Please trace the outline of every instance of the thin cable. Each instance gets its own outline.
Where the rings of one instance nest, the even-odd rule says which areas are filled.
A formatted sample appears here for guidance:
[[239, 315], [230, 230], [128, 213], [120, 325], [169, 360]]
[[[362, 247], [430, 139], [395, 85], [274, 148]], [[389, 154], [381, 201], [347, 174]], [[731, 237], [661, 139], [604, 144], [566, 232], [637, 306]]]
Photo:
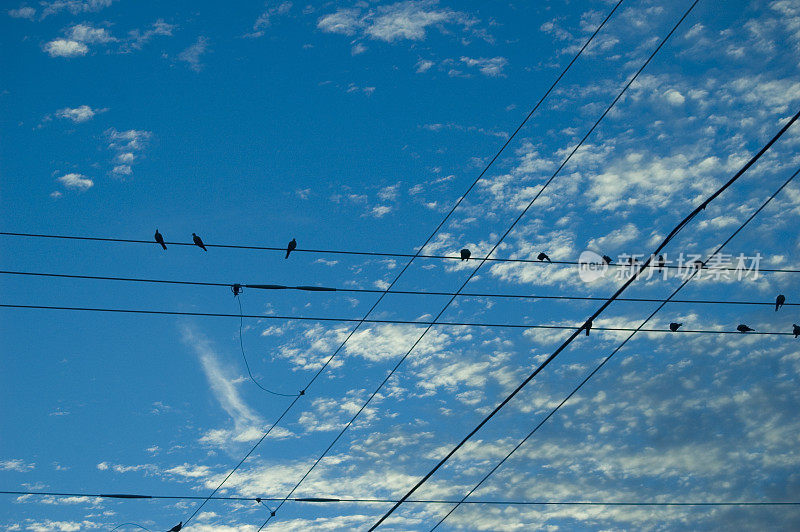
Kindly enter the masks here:
[[[458, 255], [437, 255], [402, 253], [335, 250], [307, 249], [296, 248], [292, 253], [301, 252], [323, 254], [336, 254], [370, 256], [390, 257], [395, 258], [413, 258], [450, 260], [464, 260]], [[4, 232], [0, 232], [0, 236], [8, 236], [46, 238], [112, 242], [137, 243], [157, 245], [154, 241], [92, 237]], [[535, 259], [483, 257], [472, 256], [470, 260], [483, 260], [497, 262], [538, 264], [543, 266], [562, 265], [583, 265], [578, 261], [557, 260], [543, 261]], [[286, 248], [245, 245], [203, 244], [207, 247], [279, 251], [285, 254]], [[800, 269], [759, 269], [763, 272], [800, 273]], [[612, 262], [607, 266], [618, 268], [631, 268], [630, 264]], [[666, 264], [660, 268], [669, 269], [681, 269], [686, 267], [684, 266]], [[164, 242], [171, 245], [196, 246], [192, 243], [179, 242]], [[731, 267], [717, 267], [721, 270], [735, 271], [739, 268]], [[184, 283], [174, 282], [179, 285]]]
[[[472, 500], [463, 502], [466, 504], [500, 506], [554, 506], [559, 505], [582, 506], [800, 506], [800, 501], [681, 501], [659, 502], [635, 501], [526, 501], [504, 500]], [[98, 494], [24, 491], [0, 491], [0, 494], [42, 496], [128, 499], [171, 500], [203, 500], [204, 496], [166, 496], [123, 494]], [[393, 499], [367, 498], [305, 497], [288, 499], [292, 502], [316, 504], [320, 503], [353, 504], [383, 504], [397, 501]], [[231, 497], [215, 496], [212, 500], [233, 501], [250, 501], [258, 503], [265, 501], [279, 501], [283, 498], [255, 497]], [[457, 500], [437, 499], [406, 500], [407, 503], [426, 504], [456, 504]]]
[[[640, 68], [626, 84], [602, 114], [572, 150], [552, 175], [543, 185], [488, 253], [486, 257], [490, 257], [521, 220], [536, 201], [558, 175], [579, 149], [621, 98], [627, 90], [692, 10], [699, 0], [695, 0], [677, 23], [667, 35], [659, 44]], [[328, 447], [313, 464], [291, 491], [288, 496], [293, 493], [344, 433], [345, 433], [355, 420], [393, 375], [433, 326], [432, 324], [427, 327], [380, 384]], [[460, 293], [487, 260], [483, 259], [462, 284], [456, 293]], [[452, 296], [433, 320], [435, 324], [457, 296]], [[258, 530], [262, 529], [268, 524], [272, 517], [271, 515]], [[579, 331], [575, 331], [572, 335], [577, 336]], [[395, 503], [395, 508], [403, 501]], [[278, 504], [278, 509], [282, 506]]]
[[[550, 295], [462, 292], [425, 291], [403, 290], [389, 290], [389, 294], [433, 296], [448, 296], [489, 298], [563, 300], [588, 301], [606, 301], [605, 297], [565, 295]], [[157, 283], [164, 283], [220, 287], [232, 287], [233, 283], [222, 283], [136, 278], [61, 274], [0, 270], [0, 275], [39, 276], [61, 278], [75, 278], [93, 280], [104, 280], [130, 282]], [[291, 290], [317, 292], [372, 293], [383, 293], [384, 290], [301, 285], [297, 286], [289, 286], [277, 284], [240, 284], [239, 287], [263, 290]], [[775, 301], [702, 300], [686, 300], [673, 300], [669, 303], [704, 304], [741, 305], [775, 306]], [[616, 301], [631, 302], [663, 302], [663, 299], [641, 298], [621, 298]], [[800, 306], [800, 303], [785, 302], [783, 306]]]
[[234, 298], [238, 301], [239, 309], [240, 324], [239, 327], [239, 340], [242, 356], [249, 376], [253, 383], [262, 390], [272, 395], [286, 397], [295, 397], [300, 395], [298, 394], [288, 394], [276, 392], [266, 388], [259, 383], [254, 377], [251, 372], [244, 348], [243, 343], [243, 321], [244, 317], [242, 309], [241, 299], [239, 295]]
[[[799, 111], [790, 119], [770, 141], [739, 170], [731, 179], [718, 189], [676, 226], [631, 278], [622, 285], [587, 321], [587, 326], [595, 319], [620, 295], [636, 280], [641, 272], [645, 270], [651, 261], [697, 214], [706, 208], [709, 203], [727, 189], [747, 171], [789, 128], [800, 116]], [[419, 481], [386, 513], [369, 529], [374, 530], [399, 507], [402, 502], [412, 494], [423, 484], [456, 452], [476, 433], [544, 368], [576, 338], [580, 331], [575, 331], [539, 366], [498, 405], [465, 437]], [[699, 0], [695, 0], [689, 11], [696, 5]], [[683, 18], [689, 15], [687, 11]]]
[[[542, 425], [546, 422], [567, 402], [597, 373], [602, 369], [609, 360], [631, 340], [636, 333], [642, 330], [645, 325], [693, 278], [697, 271], [696, 271], [673, 291], [668, 298], [657, 307], [643, 322], [592, 371], [554, 408], [500, 461], [467, 493], [462, 498], [448, 513], [443, 516], [431, 530], [431, 532], [437, 528], [473, 493], [523, 445], [535, 434]], [[713, 256], [720, 251], [740, 232], [787, 186], [800, 172], [799, 168], [754, 212], [734, 231], [732, 235], [719, 246], [709, 257]]]
[[[0, 304], [0, 308], [43, 310], [89, 311], [94, 312], [170, 315], [202, 317], [229, 317], [234, 318], [241, 317], [246, 318], [333, 322], [352, 322], [378, 324], [396, 324], [426, 326], [430, 327], [439, 326], [527, 329], [564, 330], [579, 331], [583, 329], [583, 325], [560, 325], [522, 324], [475, 322], [455, 322], [429, 321], [374, 319], [310, 317], [298, 316], [250, 315], [214, 313], [164, 311], [125, 309], [48, 306], [7, 304]], [[690, 329], [681, 329], [674, 332], [668, 329], [648, 329], [641, 331], [651, 333], [687, 334], [726, 334], [741, 335], [745, 333], [729, 330], [705, 329], [694, 330]], [[637, 329], [632, 328], [592, 326], [592, 331], [630, 332]], [[752, 335], [767, 335], [792, 336], [791, 332], [765, 331], [752, 331], [745, 334]], [[299, 395], [305, 394], [303, 389]], [[290, 397], [297, 396], [293, 393]]]
[[123, 523], [112, 528], [109, 532], [112, 532], [124, 526], [134, 526], [147, 531], [151, 532], [150, 529], [136, 523], [130, 522], [128, 523]]

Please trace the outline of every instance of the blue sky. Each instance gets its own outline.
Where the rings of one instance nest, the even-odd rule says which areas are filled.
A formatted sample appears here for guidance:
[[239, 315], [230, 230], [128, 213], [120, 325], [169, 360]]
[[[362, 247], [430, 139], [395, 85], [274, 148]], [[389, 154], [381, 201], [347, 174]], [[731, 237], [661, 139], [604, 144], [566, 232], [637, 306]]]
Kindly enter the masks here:
[[[609, 1], [494, 3], [432, 1], [325, 3], [138, 3], [127, 0], [46, 0], [9, 5], [0, 16], [2, 231], [149, 239], [157, 227], [168, 241], [189, 241], [194, 231], [208, 243], [283, 246], [294, 237], [301, 248], [412, 252], [421, 244], [611, 8]], [[249, 380], [240, 355], [238, 319], [2, 309], [0, 490], [208, 495], [291, 401], [263, 393]], [[485, 500], [800, 501], [799, 344], [788, 336], [659, 334], [639, 334], [473, 496]], [[742, 166], [800, 107], [800, 4], [797, 0], [701, 2], [499, 248], [497, 257], [576, 260], [584, 249], [614, 256], [649, 253], [680, 219]], [[380, 394], [294, 496], [398, 498], [561, 342], [564, 330], [464, 327], [434, 327]], [[562, 82], [424, 252], [486, 254], [691, 3], [626, 0]], [[405, 263], [403, 259], [257, 251], [71, 241], [2, 237], [2, 269], [199, 281], [386, 288]], [[421, 326], [365, 325], [220, 493], [248, 497], [283, 497], [421, 333]], [[460, 498], [626, 336], [625, 332], [599, 332], [577, 340], [415, 495], [419, 498]], [[473, 505], [460, 508], [443, 524], [444, 530], [798, 528], [800, 511], [793, 508], [514, 507]], [[227, 287], [168, 286], [1, 275], [2, 303], [234, 313], [240, 308]], [[0, 527], [11, 530], [106, 530], [127, 521], [163, 531], [192, 514], [196, 502], [1, 496]], [[353, 326], [345, 323], [249, 319], [242, 339], [254, 374], [268, 387], [291, 394], [303, 387]], [[800, 128], [794, 126], [744, 177], [709, 206], [667, 249], [667, 256], [710, 253], [799, 167]], [[483, 267], [467, 287], [474, 292], [608, 297], [621, 282], [611, 275], [585, 284], [573, 266], [494, 262]], [[725, 250], [760, 257], [763, 268], [796, 268], [800, 260], [800, 187], [792, 183]], [[444, 312], [443, 321], [579, 325], [598, 305], [592, 302], [463, 297]], [[797, 308], [675, 303], [654, 317], [653, 329], [679, 320], [686, 328], [732, 330], [741, 322], [761, 331], [789, 332], [800, 319]], [[247, 291], [240, 297], [245, 314], [361, 318], [378, 295]], [[389, 507], [372, 504], [311, 505], [289, 502], [269, 525], [282, 530], [367, 528]], [[778, 292], [797, 303], [798, 274], [775, 273], [730, 280], [696, 279], [680, 295], [686, 299], [773, 301]], [[417, 259], [396, 285], [396, 289], [455, 291], [478, 263]], [[196, 531], [256, 530], [269, 514], [262, 505], [211, 501], [186, 529]], [[405, 320], [430, 320], [447, 301], [439, 296], [388, 295], [372, 317]], [[449, 507], [407, 504], [384, 527], [390, 530], [427, 530]], [[594, 325], [634, 327], [656, 307], [653, 303], [616, 302]], [[626, 296], [664, 299], [681, 281], [637, 280]]]

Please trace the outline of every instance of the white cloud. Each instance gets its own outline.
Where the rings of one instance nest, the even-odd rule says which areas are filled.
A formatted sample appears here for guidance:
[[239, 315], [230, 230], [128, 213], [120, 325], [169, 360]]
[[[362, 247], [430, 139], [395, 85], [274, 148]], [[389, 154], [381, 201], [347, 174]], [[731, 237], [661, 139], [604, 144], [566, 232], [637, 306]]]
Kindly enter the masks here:
[[159, 19], [152, 24], [150, 28], [142, 32], [141, 30], [135, 29], [128, 32], [128, 42], [122, 47], [122, 51], [125, 52], [134, 49], [139, 49], [154, 37], [159, 36], [171, 36], [175, 26], [167, 23], [161, 19]]
[[33, 20], [36, 12], [36, 8], [29, 7], [21, 7], [17, 9], [12, 9], [8, 11], [9, 16], [16, 18], [22, 18], [30, 20]]
[[88, 51], [88, 47], [84, 44], [75, 40], [61, 39], [56, 39], [45, 44], [44, 49], [51, 57], [73, 57], [85, 55]]
[[348, 35], [353, 35], [357, 29], [364, 25], [359, 18], [359, 11], [355, 9], [339, 9], [334, 13], [323, 16], [318, 20], [317, 27], [323, 31], [330, 33], [334, 33]]
[[272, 19], [276, 16], [287, 14], [291, 9], [293, 5], [292, 2], [286, 1], [270, 7], [260, 14], [253, 25], [253, 29], [252, 33], [246, 34], [245, 37], [256, 38], [264, 35], [264, 30], [272, 25]]
[[434, 65], [434, 61], [420, 59], [416, 64], [416, 73], [422, 73], [426, 72]]
[[502, 71], [507, 63], [507, 59], [503, 57], [485, 58], [479, 58], [461, 57], [460, 60], [469, 67], [477, 67], [482, 74], [491, 77], [496, 77], [504, 75]]
[[201, 35], [194, 44], [185, 49], [179, 54], [178, 59], [187, 63], [192, 70], [198, 71], [202, 70], [201, 57], [207, 50], [208, 44], [208, 39]]
[[68, 38], [75, 41], [92, 44], [98, 43], [103, 44], [116, 41], [117, 39], [112, 36], [105, 28], [96, 28], [92, 26], [84, 24], [76, 24], [70, 28], [67, 34]]
[[82, 105], [75, 108], [64, 108], [57, 111], [56, 114], [59, 118], [72, 120], [74, 122], [78, 123], [87, 121], [93, 118], [98, 113], [104, 112], [107, 109], [93, 109], [87, 105]]
[[0, 471], [6, 471], [25, 472], [35, 469], [35, 464], [31, 463], [29, 464], [20, 459], [8, 459], [6, 460], [0, 460]]
[[75, 188], [81, 190], [86, 190], [94, 185], [94, 182], [90, 179], [81, 174], [75, 173], [68, 173], [56, 179], [68, 188]]
[[115, 0], [55, 0], [50, 2], [42, 2], [43, 9], [42, 18], [67, 10], [74, 15], [87, 12], [95, 12], [110, 6]]
[[685, 101], [685, 97], [678, 91], [673, 89], [668, 89], [664, 94], [665, 99], [666, 98], [667, 102], [674, 106], [678, 106], [682, 105]]

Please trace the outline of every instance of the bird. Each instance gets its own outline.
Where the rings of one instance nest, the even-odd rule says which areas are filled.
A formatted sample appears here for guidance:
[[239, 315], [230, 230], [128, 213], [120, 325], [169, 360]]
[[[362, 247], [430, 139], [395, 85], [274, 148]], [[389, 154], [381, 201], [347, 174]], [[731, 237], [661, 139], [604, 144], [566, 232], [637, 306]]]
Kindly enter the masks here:
[[241, 284], [235, 283], [237, 284], [233, 284], [231, 288], [233, 293], [234, 297], [238, 296], [241, 292], [242, 288]]
[[754, 331], [754, 329], [753, 329], [748, 326], [744, 324], [739, 324], [737, 327], [737, 331], [744, 333], [752, 331]]
[[470, 256], [471, 258], [471, 253], [469, 249], [465, 248], [460, 251], [460, 257], [462, 261], [469, 260]]
[[606, 255], [603, 255], [602, 257], [603, 261], [607, 264], [611, 264], [612, 262], [612, 258]]
[[660, 271], [662, 270], [665, 265], [665, 259], [663, 255], [659, 255], [657, 261], [657, 265]]
[[157, 228], [154, 237], [155, 241], [165, 250], [167, 249], [164, 239], [160, 232], [159, 232]]
[[540, 252], [537, 257], [537, 258], [539, 261], [543, 261], [552, 262], [548, 255], [546, 253], [542, 252]]
[[592, 328], [592, 320], [590, 319], [585, 323], [584, 327], [586, 336], [589, 336], [591, 328]]
[[170, 532], [179, 532], [182, 528], [182, 521], [167, 531]]
[[208, 251], [207, 250], [202, 240], [197, 234], [193, 233], [192, 232], [193, 240], [194, 244], [199, 247], [203, 249], [204, 251]]
[[703, 262], [699, 260], [696, 260], [692, 262], [691, 265], [694, 269], [699, 270], [703, 268]]
[[288, 244], [285, 258], [288, 259], [291, 252], [296, 249], [297, 245], [297, 241], [293, 238]]
[[800, 337], [800, 326], [796, 325], [798, 324], [793, 324], [793, 330], [794, 338], [797, 338], [799, 335]]
[[673, 322], [669, 324], [669, 328], [671, 332], [676, 332], [682, 325], [682, 323], [679, 323]]
[[775, 307], [775, 311], [778, 311], [784, 304], [786, 300], [786, 298], [783, 294], [779, 294], [776, 299]]

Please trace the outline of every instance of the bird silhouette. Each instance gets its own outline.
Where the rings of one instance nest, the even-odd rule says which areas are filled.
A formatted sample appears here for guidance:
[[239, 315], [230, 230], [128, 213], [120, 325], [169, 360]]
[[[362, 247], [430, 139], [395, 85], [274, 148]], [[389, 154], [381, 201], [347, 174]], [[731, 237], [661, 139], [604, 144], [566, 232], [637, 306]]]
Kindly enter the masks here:
[[591, 329], [593, 324], [591, 319], [588, 319], [584, 326], [586, 336], [589, 336], [590, 332]]
[[691, 267], [697, 270], [699, 270], [703, 268], [703, 262], [699, 260], [696, 260], [691, 263]]
[[682, 323], [679, 323], [673, 322], [669, 324], [669, 328], [671, 332], [676, 332], [682, 325]]
[[737, 327], [737, 331], [744, 333], [752, 331], [754, 331], [754, 329], [753, 329], [748, 326], [744, 324], [739, 324]]
[[794, 338], [798, 338], [798, 337], [800, 334], [800, 326], [796, 325], [798, 324], [793, 324], [793, 330]]
[[665, 265], [665, 259], [663, 255], [659, 255], [657, 259], [657, 265], [659, 269], [659, 271], [661, 271]]
[[775, 307], [775, 311], [778, 311], [784, 304], [786, 300], [786, 298], [783, 294], [779, 294], [776, 299]]
[[540, 252], [537, 257], [537, 258], [539, 261], [543, 261], [552, 262], [548, 255], [546, 253], [542, 252]]
[[237, 283], [233, 284], [231, 288], [233, 293], [234, 297], [238, 296], [242, 291], [242, 285]]
[[160, 232], [159, 232], [157, 228], [154, 237], [155, 241], [165, 250], [167, 249], [164, 239]]
[[199, 236], [194, 233], [192, 233], [193, 239], [194, 244], [197, 246], [201, 248], [205, 251], [207, 251], [207, 250], [202, 240]]
[[462, 261], [469, 260], [470, 256], [471, 258], [471, 253], [469, 249], [465, 248], [460, 251], [460, 257]]
[[291, 252], [296, 249], [297, 245], [297, 241], [293, 238], [288, 244], [285, 258], [288, 259]]
[[181, 522], [170, 529], [166, 532], [179, 532], [182, 528], [182, 520]]
[[606, 255], [603, 255], [602, 257], [603, 261], [607, 264], [611, 264], [612, 262], [612, 258]]

